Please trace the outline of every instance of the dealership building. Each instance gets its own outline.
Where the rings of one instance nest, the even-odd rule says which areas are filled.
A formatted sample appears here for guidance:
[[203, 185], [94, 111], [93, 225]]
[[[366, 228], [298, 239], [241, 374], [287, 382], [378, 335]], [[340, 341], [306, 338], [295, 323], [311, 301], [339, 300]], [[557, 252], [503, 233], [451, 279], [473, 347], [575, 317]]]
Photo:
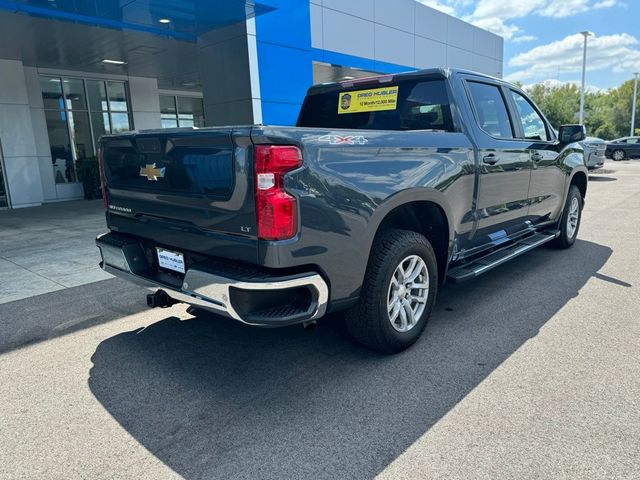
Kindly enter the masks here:
[[411, 0], [4, 0], [0, 1], [0, 208], [16, 208], [83, 198], [82, 170], [95, 158], [97, 139], [106, 133], [137, 129], [193, 127], [251, 123], [294, 125], [307, 88], [314, 83], [440, 66], [466, 68], [501, 77], [503, 60], [503, 38]]

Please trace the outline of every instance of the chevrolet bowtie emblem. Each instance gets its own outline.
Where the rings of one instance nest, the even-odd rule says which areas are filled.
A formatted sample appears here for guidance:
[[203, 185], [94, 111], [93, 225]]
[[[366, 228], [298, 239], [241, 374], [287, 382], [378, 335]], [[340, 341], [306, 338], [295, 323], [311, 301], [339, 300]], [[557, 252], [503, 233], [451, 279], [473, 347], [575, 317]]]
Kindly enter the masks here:
[[140, 167], [140, 171], [139, 175], [146, 177], [150, 181], [156, 181], [160, 178], [164, 178], [165, 172], [166, 167], [156, 168], [156, 164], [154, 163], [152, 164], [146, 164], [146, 167]]

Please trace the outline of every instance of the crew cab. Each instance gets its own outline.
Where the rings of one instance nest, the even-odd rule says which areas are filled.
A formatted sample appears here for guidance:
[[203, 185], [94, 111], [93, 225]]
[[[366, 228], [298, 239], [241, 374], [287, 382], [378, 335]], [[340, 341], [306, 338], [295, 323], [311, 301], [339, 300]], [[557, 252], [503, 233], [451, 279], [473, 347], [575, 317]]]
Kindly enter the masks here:
[[295, 127], [256, 125], [140, 131], [105, 136], [101, 139], [100, 164], [108, 232], [96, 238], [105, 270], [153, 289], [147, 300], [150, 306], [166, 306], [179, 302], [216, 312], [247, 324], [266, 327], [313, 323], [329, 312], [343, 311], [348, 330], [360, 343], [382, 352], [395, 353], [413, 344], [421, 334], [433, 308], [438, 287], [445, 281], [465, 282], [548, 241], [563, 249], [575, 243], [587, 188], [587, 171], [580, 142], [586, 137], [583, 125], [563, 125], [556, 134], [544, 115], [520, 88], [496, 78], [464, 70], [433, 69], [311, 86]]

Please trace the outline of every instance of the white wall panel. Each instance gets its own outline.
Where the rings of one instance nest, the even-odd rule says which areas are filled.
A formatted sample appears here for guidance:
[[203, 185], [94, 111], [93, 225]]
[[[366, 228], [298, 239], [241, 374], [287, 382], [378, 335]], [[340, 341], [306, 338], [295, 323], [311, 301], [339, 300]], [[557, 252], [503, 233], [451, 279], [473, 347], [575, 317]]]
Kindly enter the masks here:
[[131, 107], [133, 118], [134, 127], [139, 130], [146, 129], [161, 128], [161, 123], [158, 85], [157, 79], [153, 78], [135, 77], [129, 77], [129, 88], [131, 100]]
[[132, 111], [156, 112], [160, 113], [160, 109], [158, 93], [158, 84], [157, 79], [153, 78], [135, 77], [129, 77], [129, 87], [131, 99], [131, 107]]
[[415, 34], [419, 36], [445, 43], [447, 38], [448, 15], [418, 3], [416, 4], [415, 23]]
[[499, 73], [496, 69], [496, 60], [492, 58], [481, 55], [473, 54], [472, 61], [472, 68], [473, 70], [493, 76], [497, 76]]
[[415, 66], [422, 69], [427, 68], [441, 67], [445, 66], [447, 62], [446, 57], [446, 44], [420, 37], [415, 37]]
[[500, 61], [501, 65], [503, 63], [504, 53], [504, 40], [500, 37], [496, 40], [495, 49], [495, 53], [494, 58]]
[[409, 66], [413, 66], [415, 60], [414, 55], [414, 35], [392, 28], [376, 24], [375, 27], [375, 60], [377, 60]]
[[43, 202], [51, 202], [57, 200], [57, 192], [55, 186], [55, 180], [52, 166], [51, 155], [37, 157], [40, 175], [43, 198]]
[[45, 114], [44, 113], [44, 109], [30, 108], [31, 121], [33, 130], [35, 151], [37, 156], [50, 156], [50, 146], [48, 136]]
[[44, 108], [39, 79], [39, 73], [37, 67], [24, 67], [24, 74], [27, 91], [28, 102], [31, 108]]
[[459, 48], [469, 51], [473, 51], [474, 41], [474, 27], [471, 25], [456, 18], [450, 16], [448, 17], [447, 32], [447, 44]]
[[457, 68], [473, 70], [473, 54], [469, 51], [461, 49], [451, 46], [447, 46], [447, 66], [453, 68]]
[[494, 62], [494, 69], [497, 73], [496, 74], [497, 77], [502, 78], [503, 74], [503, 63], [501, 59], [495, 59]]
[[162, 127], [160, 113], [151, 112], [147, 112], [133, 111], [133, 127], [137, 130], [156, 129]]
[[4, 157], [28, 157], [37, 155], [36, 150], [32, 126], [30, 109], [28, 105], [0, 104], [0, 138], [2, 141]]
[[375, 15], [374, 19], [376, 23], [398, 29], [413, 34], [414, 32], [416, 0], [375, 0]]
[[325, 8], [323, 14], [323, 39], [324, 49], [337, 52], [374, 59], [374, 23], [329, 9]]
[[496, 49], [495, 40], [496, 36], [493, 34], [480, 28], [474, 27], [473, 30], [473, 52], [486, 56], [486, 57], [495, 58], [495, 53]]
[[310, 6], [310, 16], [311, 38], [312, 47], [323, 49], [323, 9], [321, 6], [311, 3]]
[[0, 104], [28, 104], [28, 99], [24, 72], [22, 62], [13, 60], [0, 60]]
[[345, 13], [351, 16], [373, 21], [374, 19], [374, 0], [323, 0], [322, 3], [323, 7]]
[[12, 207], [18, 208], [28, 206], [32, 206], [41, 204], [43, 200], [42, 184], [40, 174], [39, 162], [36, 156], [27, 157], [15, 156], [5, 156], [4, 160], [6, 180], [9, 186]]
[[310, 0], [312, 47], [320, 49], [370, 59], [419, 68], [445, 66], [479, 70], [483, 73], [502, 76], [503, 38], [413, 0]]

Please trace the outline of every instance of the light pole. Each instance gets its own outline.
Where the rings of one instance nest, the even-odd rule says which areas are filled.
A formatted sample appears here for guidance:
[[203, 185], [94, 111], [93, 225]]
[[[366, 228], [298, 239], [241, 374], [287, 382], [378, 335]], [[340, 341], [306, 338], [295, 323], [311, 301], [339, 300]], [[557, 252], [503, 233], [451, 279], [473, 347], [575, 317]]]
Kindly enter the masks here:
[[584, 107], [585, 85], [586, 64], [587, 48], [587, 38], [593, 34], [588, 31], [584, 31], [580, 34], [584, 37], [583, 57], [582, 68], [582, 72], [581, 93], [580, 100], [579, 123], [582, 124], [584, 123]]
[[638, 81], [638, 77], [640, 74], [640, 72], [635, 72], [637, 73], [634, 73], [635, 78], [634, 81], [634, 85], [632, 105], [632, 109], [631, 126], [630, 136], [634, 136], [635, 132], [635, 123], [636, 107], [637, 93]]

